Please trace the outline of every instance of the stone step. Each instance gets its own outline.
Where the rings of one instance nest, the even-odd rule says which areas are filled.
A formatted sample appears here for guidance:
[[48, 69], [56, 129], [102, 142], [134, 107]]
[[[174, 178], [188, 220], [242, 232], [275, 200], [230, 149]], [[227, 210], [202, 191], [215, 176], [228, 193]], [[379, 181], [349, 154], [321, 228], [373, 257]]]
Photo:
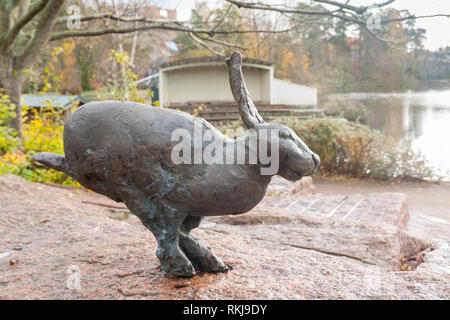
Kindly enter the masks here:
[[[263, 116], [269, 116], [274, 115], [272, 116], [303, 115], [323, 115], [323, 110], [319, 109], [303, 109], [299, 110], [295, 109], [275, 109], [271, 110], [264, 110], [258, 112]], [[203, 117], [214, 116], [235, 116], [239, 117], [240, 115], [239, 110], [226, 111], [222, 110], [208, 111], [203, 110], [198, 112], [199, 116]]]
[[[239, 109], [235, 103], [202, 103], [192, 103], [180, 105], [171, 105], [169, 108], [187, 112], [191, 114], [196, 114], [200, 117], [212, 122], [227, 122], [241, 119], [240, 118]], [[303, 119], [314, 117], [321, 117], [325, 115], [322, 109], [317, 109], [310, 106], [292, 105], [280, 105], [258, 104], [256, 105], [259, 111], [259, 112], [267, 121], [275, 117], [286, 116], [294, 116]]]
[[[182, 111], [186, 111], [190, 112], [195, 109], [212, 110], [210, 111], [219, 110], [230, 110], [230, 111], [239, 109], [236, 103], [205, 103], [199, 102], [198, 103], [172, 104], [167, 107], [173, 109], [178, 109]], [[254, 103], [258, 110], [285, 109], [310, 109], [314, 107], [310, 105], [300, 105], [268, 104], [264, 104]]]
[[326, 195], [320, 194], [296, 196], [298, 195], [285, 195], [283, 199], [267, 196], [263, 201], [264, 206], [282, 209], [294, 213], [303, 213], [315, 216], [320, 216], [337, 220], [349, 220], [361, 223], [383, 223], [394, 226], [402, 230], [407, 230], [407, 223], [409, 219], [409, 215], [406, 202], [406, 195], [399, 193], [375, 193], [366, 195], [355, 194], [349, 195]]
[[408, 268], [415, 269], [423, 258], [424, 252], [435, 246], [431, 241], [419, 239], [411, 236], [407, 231], [407, 225], [409, 218], [409, 214], [406, 202], [406, 195], [398, 193], [376, 193], [365, 195], [334, 195], [312, 194], [314, 190], [308, 182], [301, 186], [295, 183], [281, 191], [279, 187], [272, 187], [280, 181], [274, 180], [266, 196], [260, 204], [248, 214], [242, 215], [206, 218], [212, 224], [204, 226], [223, 231], [231, 226], [235, 232], [244, 232], [252, 238], [257, 238], [264, 234], [264, 240], [288, 244], [297, 247], [345, 257], [365, 263], [379, 266], [391, 271], [396, 271]]
[[[228, 116], [225, 116], [221, 117], [204, 117], [204, 119], [212, 123], [223, 123], [231, 121], [235, 121], [240, 120], [240, 117]], [[274, 119], [276, 117], [270, 116], [264, 116], [264, 120], [266, 121], [270, 121]], [[294, 116], [298, 119], [309, 119], [312, 117], [310, 116]]]

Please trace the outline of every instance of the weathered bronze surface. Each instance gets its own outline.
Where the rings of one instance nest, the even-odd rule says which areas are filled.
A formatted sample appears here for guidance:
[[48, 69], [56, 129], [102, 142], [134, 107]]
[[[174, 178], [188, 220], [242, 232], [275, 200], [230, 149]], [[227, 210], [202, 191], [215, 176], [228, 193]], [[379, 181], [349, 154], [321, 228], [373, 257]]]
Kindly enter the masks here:
[[[171, 157], [172, 150], [178, 142], [171, 139], [173, 131], [181, 128], [194, 135], [194, 127], [212, 130], [214, 141], [222, 143], [225, 151], [236, 148], [238, 144], [245, 144], [246, 157], [252, 151], [248, 144], [252, 133], [260, 141], [259, 133], [264, 129], [279, 139], [279, 169], [276, 174], [293, 181], [314, 173], [320, 163], [319, 157], [311, 151], [293, 131], [284, 125], [265, 123], [251, 100], [243, 78], [241, 67], [243, 57], [237, 52], [226, 60], [229, 70], [231, 88], [245, 126], [253, 132], [240, 139], [233, 140], [225, 137], [207, 121], [179, 111], [128, 102], [107, 101], [88, 103], [77, 109], [66, 123], [64, 133], [64, 155], [42, 152], [35, 155], [34, 160], [52, 168], [66, 173], [88, 188], [126, 205], [154, 235], [158, 242], [157, 255], [161, 262], [163, 271], [170, 276], [192, 277], [197, 269], [202, 272], [226, 272], [228, 268], [210, 249], [206, 243], [192, 235], [190, 231], [198, 226], [204, 216], [238, 214], [247, 212], [257, 205], [265, 194], [272, 175], [261, 175], [261, 169], [265, 166], [258, 160], [256, 164], [174, 164]], [[202, 141], [201, 145], [192, 147], [192, 153], [204, 150], [212, 141]], [[270, 144], [271, 139], [264, 139], [263, 143]]]

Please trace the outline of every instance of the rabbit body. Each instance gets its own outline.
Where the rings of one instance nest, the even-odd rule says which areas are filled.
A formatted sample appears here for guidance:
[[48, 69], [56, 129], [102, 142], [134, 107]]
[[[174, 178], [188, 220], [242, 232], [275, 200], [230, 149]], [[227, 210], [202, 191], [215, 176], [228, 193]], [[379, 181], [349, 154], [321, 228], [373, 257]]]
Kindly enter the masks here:
[[[175, 165], [171, 159], [172, 149], [179, 141], [172, 141], [172, 133], [178, 128], [184, 128], [193, 138], [194, 134], [194, 123], [212, 132], [217, 140], [230, 148], [235, 146], [234, 140], [227, 139], [207, 121], [182, 112], [165, 108], [158, 108], [131, 102], [104, 101], [85, 104], [74, 112], [65, 125], [64, 136], [65, 159], [71, 176], [85, 187], [128, 205], [132, 209], [136, 194], [147, 197], [151, 201], [176, 207], [189, 215], [199, 216], [235, 214], [247, 212], [260, 202], [266, 191], [271, 176], [260, 176], [256, 166], [252, 168], [247, 165], [229, 164], [183, 164]], [[203, 141], [199, 151], [192, 148], [192, 154], [197, 151], [202, 152], [211, 141]]]

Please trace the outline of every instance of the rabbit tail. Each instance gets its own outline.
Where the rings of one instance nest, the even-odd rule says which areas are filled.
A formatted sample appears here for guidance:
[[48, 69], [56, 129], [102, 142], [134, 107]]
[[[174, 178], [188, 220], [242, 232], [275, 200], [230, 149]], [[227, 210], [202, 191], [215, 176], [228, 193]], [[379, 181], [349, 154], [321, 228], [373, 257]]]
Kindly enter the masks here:
[[65, 158], [64, 155], [62, 155], [54, 153], [43, 152], [39, 152], [33, 156], [33, 160], [34, 160], [48, 167], [67, 174], [71, 174]]

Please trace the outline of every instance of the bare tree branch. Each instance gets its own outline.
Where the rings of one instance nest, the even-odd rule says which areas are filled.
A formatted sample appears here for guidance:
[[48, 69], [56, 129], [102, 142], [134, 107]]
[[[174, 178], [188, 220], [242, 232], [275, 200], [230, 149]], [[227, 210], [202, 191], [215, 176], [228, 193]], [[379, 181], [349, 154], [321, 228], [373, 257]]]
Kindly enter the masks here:
[[222, 24], [229, 13], [232, 7], [233, 6], [229, 5], [226, 11], [223, 15], [220, 20], [217, 24], [212, 30], [213, 31], [217, 30]]
[[357, 6], [350, 5], [348, 4], [348, 0], [345, 4], [334, 1], [328, 0], [313, 0], [316, 2], [323, 3], [335, 6], [339, 8], [340, 9], [345, 9], [350, 10], [358, 14], [363, 14], [368, 8], [363, 6], [355, 7]]
[[186, 32], [191, 32], [195, 34], [206, 34], [210, 36], [217, 34], [234, 34], [257, 33], [284, 33], [292, 30], [295, 28], [291, 28], [280, 30], [260, 30], [256, 29], [244, 30], [218, 30], [212, 31], [212, 29], [194, 28], [182, 25], [182, 23], [168, 23], [160, 22], [162, 23], [144, 24], [143, 26], [121, 27], [118, 28], [114, 27], [103, 28], [103, 29], [90, 30], [72, 31], [73, 30], [57, 32], [51, 36], [50, 41], [53, 41], [71, 37], [82, 37], [97, 36], [109, 34], [117, 34], [132, 33], [136, 31], [161, 30], [166, 30]]
[[[164, 22], [181, 23], [183, 22], [178, 20], [164, 19], [154, 19], [143, 17], [125, 17], [110, 13], [100, 13], [102, 14], [97, 14], [84, 16], [80, 17], [80, 22], [84, 22], [88, 21], [108, 19], [123, 22], [138, 22], [153, 23]], [[57, 19], [57, 24], [66, 23], [70, 17], [61, 17]]]
[[292, 8], [284, 7], [277, 7], [273, 5], [251, 2], [246, 2], [234, 0], [225, 0], [239, 8], [244, 8], [262, 10], [281, 12], [288, 13], [292, 13], [308, 15], [330, 15], [330, 11], [322, 10], [309, 10]]
[[219, 56], [223, 56], [221, 55], [223, 54], [217, 51], [213, 48], [208, 45], [200, 39], [195, 36], [192, 32], [188, 32], [188, 36], [193, 40], [208, 50], [214, 53]]
[[363, 14], [368, 10], [372, 8], [381, 8], [391, 4], [397, 0], [388, 0], [379, 4], [375, 3], [371, 5], [363, 6], [356, 7], [356, 6], [349, 5], [349, 0], [345, 3], [341, 3], [336, 1], [328, 0], [312, 0], [312, 1], [320, 3], [328, 4], [339, 8], [339, 10], [343, 10], [344, 9], [352, 11], [359, 15]]
[[443, 17], [450, 18], [450, 14], [434, 14], [432, 15], [425, 15], [419, 16], [411, 15], [404, 17], [390, 19], [384, 20], [381, 21], [382, 24], [387, 24], [391, 22], [399, 22], [409, 20], [414, 20], [426, 18], [430, 18]]
[[213, 43], [230, 48], [234, 48], [239, 49], [243, 51], [246, 51], [247, 49], [241, 46], [223, 41], [222, 41], [212, 38], [205, 37], [200, 35], [196, 34], [197, 37], [205, 41], [213, 42]]
[[49, 0], [41, 0], [22, 17], [17, 21], [14, 25], [5, 35], [2, 40], [2, 46], [6, 48], [7, 47], [11, 46], [15, 38], [19, 33], [24, 26], [28, 23], [38, 14], [44, 9], [49, 2]]
[[373, 37], [377, 40], [381, 42], [385, 45], [391, 49], [400, 50], [405, 50], [405, 48], [402, 48], [393, 46], [393, 44], [399, 45], [403, 45], [407, 43], [407, 41], [395, 41], [388, 39], [383, 38], [379, 36], [371, 30], [366, 26], [363, 25], [362, 28], [365, 30]]
[[[278, 6], [266, 4], [259, 2], [246, 2], [238, 0], [225, 0], [228, 2], [239, 7], [251, 9], [271, 11], [280, 13], [293, 20], [301, 20], [295, 16], [325, 16], [335, 18], [356, 24], [366, 30], [376, 39], [384, 43], [394, 49], [400, 49], [391, 46], [392, 43], [399, 44], [406, 43], [404, 42], [398, 42], [387, 39], [384, 39], [368, 28], [367, 21], [363, 15], [370, 9], [377, 8], [381, 8], [393, 3], [396, 0], [388, 0], [383, 2], [370, 5], [356, 7], [349, 4], [349, 0], [343, 3], [332, 0], [311, 0], [314, 2], [330, 5], [339, 9], [335, 10], [328, 10], [324, 8], [323, 10], [311, 10], [299, 8], [283, 6]], [[391, 22], [413, 20], [425, 18], [442, 17], [450, 18], [450, 14], [439, 14], [419, 16], [411, 15], [408, 12], [408, 16], [397, 18], [389, 19], [381, 21], [382, 24], [387, 24]]]
[[[376, 3], [369, 6], [367, 7], [374, 8], [379, 8], [384, 7], [390, 4], [391, 4], [397, 0], [389, 0], [378, 4], [376, 4]], [[313, 0], [316, 1], [318, 0]]]
[[282, 13], [298, 14], [303, 15], [308, 15], [325, 16], [334, 17], [343, 20], [355, 23], [356, 24], [363, 24], [363, 21], [346, 16], [345, 15], [337, 14], [327, 10], [307, 10], [294, 8], [280, 7], [276, 7], [272, 5], [265, 4], [259, 3], [245, 2], [234, 0], [226, 0], [226, 1], [239, 7], [251, 9], [271, 11]]

